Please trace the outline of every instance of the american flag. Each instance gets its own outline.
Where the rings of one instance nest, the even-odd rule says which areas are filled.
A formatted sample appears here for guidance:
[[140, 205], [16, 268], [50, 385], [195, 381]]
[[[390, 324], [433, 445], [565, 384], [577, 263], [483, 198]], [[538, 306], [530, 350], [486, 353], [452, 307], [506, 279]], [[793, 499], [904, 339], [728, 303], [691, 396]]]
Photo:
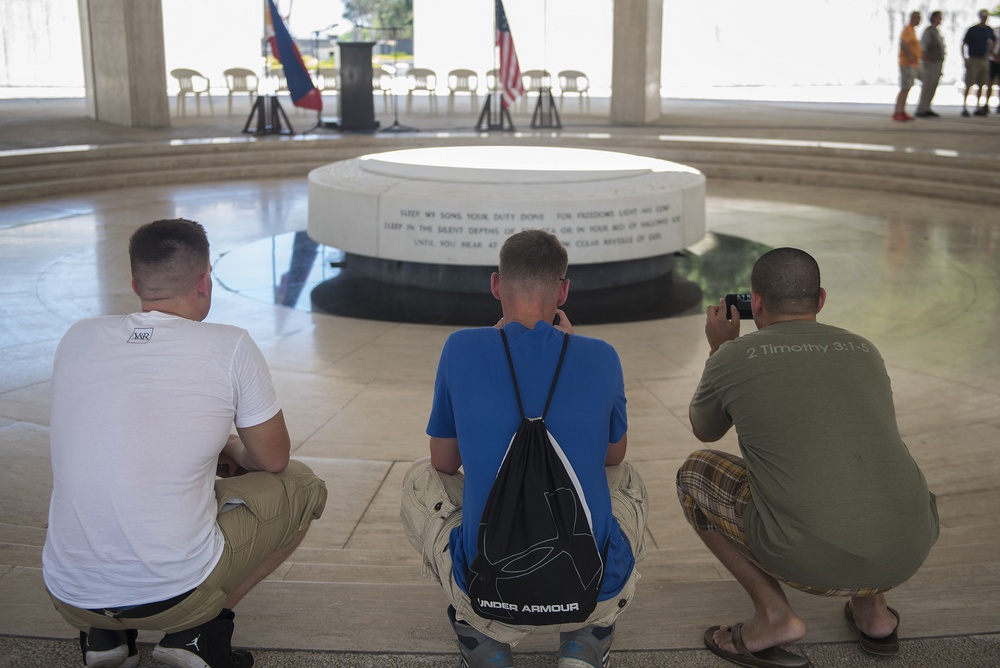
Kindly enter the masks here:
[[500, 49], [500, 66], [498, 74], [499, 81], [502, 87], [502, 103], [505, 108], [511, 105], [524, 94], [524, 89], [517, 56], [504, 9], [501, 0], [496, 0], [496, 27], [497, 31], [496, 44]]

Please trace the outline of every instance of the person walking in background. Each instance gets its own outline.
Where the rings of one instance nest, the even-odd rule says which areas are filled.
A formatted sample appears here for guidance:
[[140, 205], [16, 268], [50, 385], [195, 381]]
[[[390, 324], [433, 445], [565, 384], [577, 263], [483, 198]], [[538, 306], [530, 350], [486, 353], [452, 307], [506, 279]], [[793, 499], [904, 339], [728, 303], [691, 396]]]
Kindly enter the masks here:
[[[982, 8], [979, 13], [980, 22], [968, 29], [963, 40], [963, 54], [965, 58], [966, 73], [965, 80], [966, 85], [963, 97], [963, 108], [961, 114], [964, 118], [970, 116], [967, 106], [967, 99], [973, 86], [977, 86], [977, 95], [975, 116], [985, 116], [988, 112], [988, 90], [990, 71], [989, 55], [993, 49], [995, 42], [993, 30], [987, 25], [988, 11]], [[987, 88], [987, 97], [985, 101], [980, 101], [985, 88]]]
[[998, 99], [996, 113], [1000, 114], [1000, 28], [996, 28], [994, 36], [993, 48], [990, 55], [989, 70], [989, 86], [984, 103], [987, 108], [992, 94], [994, 83], [997, 85]]
[[899, 59], [900, 73], [900, 91], [897, 96], [894, 113], [892, 119], [898, 121], [906, 121], [914, 119], [905, 110], [906, 100], [917, 76], [921, 58], [921, 45], [915, 33], [915, 27], [919, 24], [921, 17], [920, 12], [912, 12], [907, 26], [903, 29], [900, 41]]
[[920, 64], [920, 76], [922, 83], [920, 97], [915, 114], [917, 118], [940, 117], [930, 107], [941, 77], [945, 53], [945, 45], [938, 28], [942, 20], [942, 11], [933, 11], [930, 16], [930, 24], [924, 31], [921, 37], [921, 48], [922, 56]]

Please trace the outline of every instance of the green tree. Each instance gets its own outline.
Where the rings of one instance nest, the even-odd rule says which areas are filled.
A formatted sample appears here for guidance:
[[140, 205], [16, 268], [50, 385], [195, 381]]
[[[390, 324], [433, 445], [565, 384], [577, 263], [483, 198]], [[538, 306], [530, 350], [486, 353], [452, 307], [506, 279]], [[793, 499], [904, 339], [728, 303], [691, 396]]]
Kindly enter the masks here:
[[367, 36], [371, 38], [382, 39], [389, 37], [385, 33], [387, 28], [398, 28], [397, 37], [413, 37], [413, 7], [412, 0], [344, 0], [344, 16], [361, 29], [370, 29], [377, 34]]

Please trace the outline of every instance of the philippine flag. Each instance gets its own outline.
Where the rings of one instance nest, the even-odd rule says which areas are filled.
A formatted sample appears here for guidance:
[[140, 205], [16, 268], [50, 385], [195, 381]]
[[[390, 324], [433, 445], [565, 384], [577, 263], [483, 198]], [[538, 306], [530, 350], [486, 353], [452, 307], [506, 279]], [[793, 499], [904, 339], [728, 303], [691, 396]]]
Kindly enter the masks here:
[[267, 10], [265, 14], [265, 36], [273, 54], [282, 64], [290, 95], [295, 106], [322, 111], [322, 95], [315, 87], [307, 71], [298, 48], [292, 39], [272, 0], [267, 0]]

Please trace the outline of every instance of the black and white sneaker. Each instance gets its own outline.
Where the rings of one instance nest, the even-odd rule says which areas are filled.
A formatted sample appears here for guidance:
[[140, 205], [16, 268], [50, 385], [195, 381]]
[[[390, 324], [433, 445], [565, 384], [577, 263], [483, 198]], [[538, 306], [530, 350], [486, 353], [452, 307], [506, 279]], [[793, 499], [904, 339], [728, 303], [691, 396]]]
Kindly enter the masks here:
[[235, 616], [231, 610], [224, 609], [217, 618], [196, 627], [165, 635], [153, 650], [153, 656], [157, 661], [174, 668], [249, 668], [254, 665], [254, 656], [247, 650], [232, 650], [231, 641], [234, 628], [233, 620]]
[[137, 630], [119, 631], [91, 628], [90, 633], [80, 631], [80, 640], [84, 663], [89, 668], [134, 668], [139, 665], [140, 659], [136, 643]]

